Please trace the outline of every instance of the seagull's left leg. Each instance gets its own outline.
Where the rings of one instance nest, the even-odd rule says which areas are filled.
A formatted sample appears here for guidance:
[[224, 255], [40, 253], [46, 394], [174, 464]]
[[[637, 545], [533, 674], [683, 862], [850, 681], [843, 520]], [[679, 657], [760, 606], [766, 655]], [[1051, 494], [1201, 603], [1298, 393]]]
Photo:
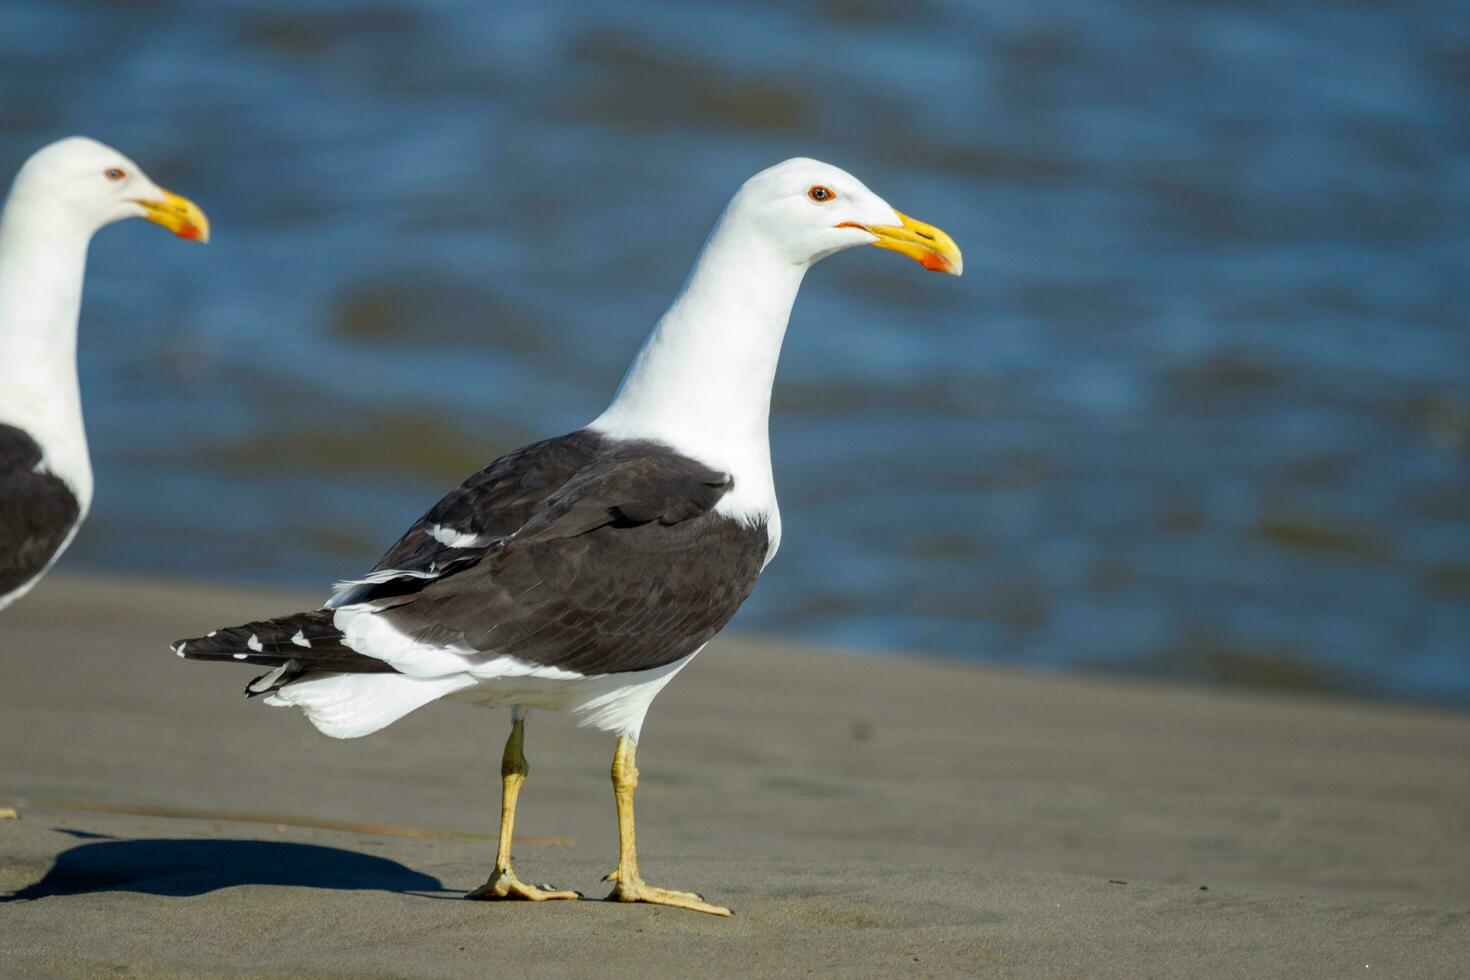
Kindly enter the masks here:
[[514, 818], [518, 795], [529, 769], [523, 750], [524, 734], [524, 719], [518, 709], [513, 713], [513, 726], [504, 750], [501, 769], [502, 779], [502, 809], [499, 842], [495, 867], [487, 882], [468, 894], [466, 898], [483, 900], [518, 899], [537, 901], [560, 899], [577, 899], [582, 897], [578, 892], [551, 890], [549, 886], [538, 887], [525, 884], [518, 879], [511, 868], [511, 850]]
[[678, 907], [723, 916], [731, 916], [731, 910], [705, 902], [698, 894], [648, 886], [642, 879], [637, 867], [633, 803], [634, 791], [638, 784], [638, 771], [635, 764], [636, 742], [628, 735], [618, 737], [611, 773], [614, 786], [619, 825], [619, 868], [604, 878], [617, 884], [607, 899], [623, 902], [640, 902]]

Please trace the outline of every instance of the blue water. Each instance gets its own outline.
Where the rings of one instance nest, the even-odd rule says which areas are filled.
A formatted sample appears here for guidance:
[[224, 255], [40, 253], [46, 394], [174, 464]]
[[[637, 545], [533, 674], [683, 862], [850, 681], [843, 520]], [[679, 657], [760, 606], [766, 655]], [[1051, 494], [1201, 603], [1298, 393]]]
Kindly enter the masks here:
[[748, 174], [790, 155], [815, 155], [851, 169], [900, 209], [946, 228], [966, 249], [966, 278], [936, 277], [877, 249], [841, 255], [814, 269], [797, 304], [778, 382], [772, 436], [786, 539], [737, 625], [865, 648], [1470, 705], [1470, 22], [1462, 3], [918, 2], [488, 4], [477, 0], [359, 3], [7, 0], [0, 8], [0, 171], [10, 173], [35, 146], [76, 131], [112, 142], [211, 213], [216, 241], [196, 249], [138, 221], [106, 230], [94, 244], [84, 316], [82, 370], [99, 490], [93, 517], [64, 566], [314, 586], [362, 569], [441, 492], [506, 448], [580, 426], [603, 406], [640, 340], [674, 292], [723, 201]]

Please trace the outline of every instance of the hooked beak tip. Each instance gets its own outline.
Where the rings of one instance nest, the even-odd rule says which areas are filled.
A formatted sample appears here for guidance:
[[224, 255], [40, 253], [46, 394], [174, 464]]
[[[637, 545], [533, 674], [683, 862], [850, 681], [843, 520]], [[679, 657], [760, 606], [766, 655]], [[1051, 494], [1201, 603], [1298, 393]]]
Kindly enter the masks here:
[[203, 211], [193, 201], [168, 191], [162, 191], [162, 200], [148, 200], [140, 199], [135, 202], [143, 208], [145, 219], [161, 226], [183, 239], [205, 243], [209, 241], [209, 222]]
[[897, 252], [910, 258], [928, 270], [958, 276], [963, 274], [963, 256], [953, 238], [938, 228], [895, 211], [900, 221], [899, 225], [864, 225], [854, 222], [845, 222], [837, 227], [857, 227], [874, 236], [873, 246]]

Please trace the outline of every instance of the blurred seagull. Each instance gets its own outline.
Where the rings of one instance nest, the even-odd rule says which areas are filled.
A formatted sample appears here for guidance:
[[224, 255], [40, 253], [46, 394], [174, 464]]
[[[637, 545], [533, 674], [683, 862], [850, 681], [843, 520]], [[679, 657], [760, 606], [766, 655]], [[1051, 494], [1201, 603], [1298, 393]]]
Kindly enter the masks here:
[[961, 252], [946, 233], [901, 214], [842, 169], [809, 159], [792, 159], [759, 173], [744, 184], [721, 215], [681, 292], [643, 344], [609, 407], [586, 428], [506, 454], [470, 478], [419, 519], [365, 577], [340, 583], [323, 609], [216, 631], [173, 646], [185, 658], [247, 662], [272, 668], [246, 687], [272, 705], [297, 706], [326, 735], [348, 739], [376, 731], [421, 706], [446, 696], [511, 709], [511, 731], [502, 756], [503, 801], [498, 852], [492, 874], [470, 898], [571, 899], [579, 895], [521, 883], [510, 866], [515, 803], [528, 770], [523, 748], [526, 716], [533, 709], [562, 710], [616, 738], [612, 770], [621, 848], [611, 898], [729, 915], [697, 894], [651, 887], [637, 871], [633, 812], [636, 746], [650, 701], [730, 619], [778, 548], [781, 532], [767, 439], [771, 388], [792, 305], [805, 273], [819, 259], [853, 246], [872, 245], [910, 257], [929, 269], [960, 275]]
[[208, 222], [195, 203], [157, 187], [128, 157], [92, 139], [74, 136], [48, 145], [29, 157], [17, 174], [0, 217], [0, 609], [27, 593], [69, 544], [89, 509], [94, 485], [81, 408], [76, 361], [77, 329], [87, 250], [92, 236], [103, 226], [126, 218], [143, 217], [189, 240], [208, 241]]

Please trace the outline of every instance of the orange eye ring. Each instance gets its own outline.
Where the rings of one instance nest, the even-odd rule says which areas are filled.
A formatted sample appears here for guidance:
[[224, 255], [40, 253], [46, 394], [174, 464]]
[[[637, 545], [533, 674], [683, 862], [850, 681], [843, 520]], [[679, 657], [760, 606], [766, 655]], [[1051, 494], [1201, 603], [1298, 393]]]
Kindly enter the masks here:
[[818, 203], [826, 203], [836, 198], [835, 192], [830, 188], [824, 185], [813, 185], [807, 192], [807, 196], [812, 200]]
[[104, 175], [109, 181], [116, 182], [124, 179], [127, 175], [125, 171], [116, 167], [105, 169]]

